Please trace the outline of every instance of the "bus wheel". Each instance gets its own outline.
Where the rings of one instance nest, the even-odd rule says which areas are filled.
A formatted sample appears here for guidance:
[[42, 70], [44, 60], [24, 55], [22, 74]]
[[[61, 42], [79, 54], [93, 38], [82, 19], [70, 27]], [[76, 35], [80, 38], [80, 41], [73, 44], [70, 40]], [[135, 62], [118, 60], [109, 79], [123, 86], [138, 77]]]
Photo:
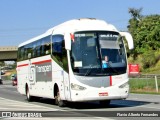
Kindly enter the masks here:
[[100, 106], [104, 107], [108, 107], [109, 106], [111, 101], [109, 100], [102, 100], [104, 101], [99, 101], [100, 105]]
[[27, 85], [26, 92], [27, 99], [30, 103], [33, 99], [32, 95], [31, 97], [30, 95], [28, 86]]
[[62, 99], [61, 101], [59, 90], [57, 90], [57, 93], [55, 97], [55, 104], [59, 106], [60, 107], [66, 106], [65, 105], [65, 103]]

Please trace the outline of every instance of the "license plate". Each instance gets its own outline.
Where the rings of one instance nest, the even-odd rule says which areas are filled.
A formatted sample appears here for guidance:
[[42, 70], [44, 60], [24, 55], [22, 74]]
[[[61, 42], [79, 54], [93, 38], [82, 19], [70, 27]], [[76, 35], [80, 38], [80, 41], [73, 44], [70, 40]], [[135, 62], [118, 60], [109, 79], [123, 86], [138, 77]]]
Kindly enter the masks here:
[[108, 96], [108, 92], [101, 92], [103, 93], [99, 93], [99, 96]]

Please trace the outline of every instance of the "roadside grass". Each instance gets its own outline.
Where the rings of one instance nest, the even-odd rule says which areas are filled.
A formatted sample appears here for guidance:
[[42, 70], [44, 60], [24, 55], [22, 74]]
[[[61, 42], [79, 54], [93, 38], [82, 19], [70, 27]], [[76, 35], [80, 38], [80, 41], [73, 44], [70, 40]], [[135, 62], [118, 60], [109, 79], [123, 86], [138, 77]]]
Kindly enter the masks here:
[[155, 79], [149, 78], [151, 79], [143, 78], [145, 79], [140, 78], [142, 79], [138, 78], [131, 78], [129, 82], [130, 86], [130, 92], [133, 93], [148, 94], [156, 94], [160, 95], [160, 80], [157, 80], [158, 87], [158, 91], [157, 93]]
[[2, 79], [5, 80], [10, 80], [12, 74], [16, 74], [16, 70], [10, 70], [6, 71], [6, 72], [3, 76], [2, 74]]

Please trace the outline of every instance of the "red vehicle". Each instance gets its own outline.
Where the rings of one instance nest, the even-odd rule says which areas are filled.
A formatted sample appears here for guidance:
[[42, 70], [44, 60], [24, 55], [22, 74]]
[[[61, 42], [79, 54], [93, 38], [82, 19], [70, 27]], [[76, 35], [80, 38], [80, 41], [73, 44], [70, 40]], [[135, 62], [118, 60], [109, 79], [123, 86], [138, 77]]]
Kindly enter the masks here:
[[17, 76], [15, 76], [12, 80], [12, 85], [15, 86], [17, 85]]

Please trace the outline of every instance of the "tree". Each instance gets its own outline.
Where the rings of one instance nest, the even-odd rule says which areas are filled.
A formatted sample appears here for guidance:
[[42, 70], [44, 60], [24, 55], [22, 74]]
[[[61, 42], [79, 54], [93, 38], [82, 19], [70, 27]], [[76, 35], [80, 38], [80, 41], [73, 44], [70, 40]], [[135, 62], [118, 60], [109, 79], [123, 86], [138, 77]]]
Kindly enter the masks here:
[[4, 66], [5, 64], [5, 62], [4, 61], [0, 61], [0, 66]]
[[151, 66], [156, 63], [157, 60], [160, 56], [160, 55], [155, 54], [158, 52], [156, 51], [160, 51], [160, 15], [154, 15], [142, 16], [140, 12], [142, 11], [142, 8], [138, 9], [130, 8], [129, 11], [132, 17], [131, 18], [129, 21], [128, 31], [132, 34], [134, 40], [134, 44], [135, 48], [130, 54], [132, 54], [134, 59], [136, 59], [138, 55], [142, 55], [144, 59], [143, 60], [144, 65], [146, 68]]
[[129, 10], [128, 10], [134, 20], [140, 20], [142, 17], [141, 12], [143, 8], [136, 9], [134, 8], [129, 8]]
[[[141, 12], [142, 10], [142, 8], [138, 9], [133, 8], [129, 8], [128, 11], [131, 15], [131, 19], [129, 20], [128, 31], [132, 34], [134, 41], [134, 45], [137, 46], [138, 42], [138, 40], [136, 38], [137, 32], [136, 31], [138, 27], [138, 25], [142, 18]], [[134, 59], [136, 59], [137, 55], [138, 55], [138, 51], [136, 49], [131, 51], [130, 50], [129, 54], [132, 54]]]

